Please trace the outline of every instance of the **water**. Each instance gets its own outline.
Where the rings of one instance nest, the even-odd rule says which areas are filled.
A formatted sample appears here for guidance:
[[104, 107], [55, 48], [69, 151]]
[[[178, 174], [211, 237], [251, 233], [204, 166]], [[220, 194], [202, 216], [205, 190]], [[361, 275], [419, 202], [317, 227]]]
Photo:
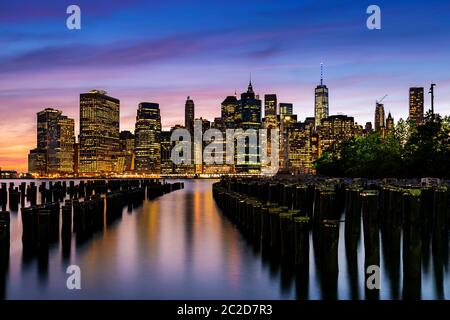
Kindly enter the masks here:
[[[186, 180], [184, 189], [163, 196], [154, 200], [144, 202], [143, 206], [134, 209], [130, 212], [124, 207], [122, 218], [105, 228], [83, 244], [76, 243], [73, 236], [70, 255], [64, 258], [60, 244], [51, 246], [47, 256], [28, 259], [22, 255], [21, 224], [20, 213], [11, 212], [11, 251], [8, 271], [0, 282], [0, 293], [3, 287], [5, 299], [297, 299], [300, 290], [306, 291], [308, 299], [321, 299], [323, 295], [318, 275], [315, 269], [314, 254], [311, 245], [309, 278], [307, 282], [296, 278], [290, 269], [281, 267], [269, 257], [262, 255], [218, 209], [212, 197], [212, 180]], [[355, 292], [358, 298], [364, 299], [364, 248], [360, 241], [358, 248], [356, 272], [349, 272], [344, 245], [344, 227], [342, 222], [340, 232], [339, 255], [339, 269], [337, 299], [350, 299]], [[423, 299], [450, 298], [450, 271], [444, 268], [441, 283], [438, 269], [431, 258], [424, 262], [421, 289]], [[390, 280], [382, 249], [381, 254], [381, 299], [401, 298], [402, 283], [401, 264], [397, 270], [399, 274], [396, 281]], [[82, 275], [82, 290], [68, 290], [66, 286], [67, 275], [66, 270], [69, 265], [79, 265]]]

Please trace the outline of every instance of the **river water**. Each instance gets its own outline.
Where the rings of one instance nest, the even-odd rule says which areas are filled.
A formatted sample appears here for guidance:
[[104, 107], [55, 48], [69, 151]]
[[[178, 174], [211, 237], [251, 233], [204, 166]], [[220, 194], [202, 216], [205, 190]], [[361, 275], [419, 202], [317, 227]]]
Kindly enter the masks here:
[[[260, 253], [218, 209], [212, 197], [212, 180], [185, 180], [185, 189], [173, 192], [153, 200], [145, 201], [143, 205], [130, 211], [125, 206], [121, 218], [83, 243], [78, 243], [73, 236], [70, 254], [63, 254], [61, 243], [51, 246], [47, 255], [31, 257], [24, 256], [22, 250], [22, 226], [19, 212], [11, 212], [11, 244], [9, 265], [6, 272], [0, 275], [0, 294], [7, 299], [295, 299], [300, 296], [318, 300], [324, 296], [315, 267], [313, 251], [310, 258], [309, 279], [300, 280], [290, 271]], [[341, 224], [339, 251], [339, 269], [337, 293], [337, 299], [364, 298], [364, 249], [362, 243], [358, 244], [357, 268], [351, 272], [347, 266], [345, 249], [343, 224]], [[426, 299], [450, 299], [450, 273], [447, 260], [441, 270], [435, 266], [434, 260], [430, 258], [423, 263], [421, 285], [421, 298]], [[381, 254], [381, 299], [402, 298], [402, 280], [400, 267], [398, 279], [392, 280], [385, 270], [389, 269]], [[69, 265], [78, 265], [81, 271], [81, 290], [68, 290], [66, 283], [69, 276], [66, 271]]]

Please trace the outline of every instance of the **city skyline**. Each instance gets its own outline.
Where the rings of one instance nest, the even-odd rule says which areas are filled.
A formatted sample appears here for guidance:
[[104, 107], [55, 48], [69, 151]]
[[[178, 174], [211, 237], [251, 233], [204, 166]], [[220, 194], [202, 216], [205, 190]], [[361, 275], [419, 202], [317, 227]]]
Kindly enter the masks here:
[[[82, 127], [81, 123], [80, 123], [82, 115], [84, 100], [83, 102], [84, 97], [92, 94], [95, 95], [99, 94], [118, 103], [117, 107], [117, 111], [118, 120], [111, 120], [117, 124], [117, 140], [119, 135], [120, 134], [125, 134], [131, 131], [136, 133], [139, 118], [139, 114], [141, 109], [143, 105], [153, 105], [157, 107], [158, 112], [159, 132], [163, 133], [164, 132], [168, 133], [169, 132], [176, 128], [186, 128], [186, 123], [196, 120], [207, 121], [208, 123], [219, 120], [223, 122], [226, 119], [220, 116], [210, 120], [205, 118], [197, 113], [196, 113], [194, 117], [194, 106], [195, 102], [189, 95], [185, 103], [185, 107], [184, 109], [185, 113], [175, 124], [170, 127], [161, 126], [161, 123], [164, 123], [163, 119], [160, 115], [159, 103], [140, 102], [137, 108], [138, 116], [136, 119], [135, 128], [130, 130], [124, 129], [121, 125], [121, 120], [120, 113], [121, 115], [120, 99], [111, 97], [109, 93], [104, 90], [93, 89], [86, 93], [80, 93], [80, 113], [78, 118], [73, 119], [69, 118], [68, 120], [72, 122], [72, 132], [75, 133], [73, 137], [78, 147], [80, 144], [80, 126]], [[270, 113], [266, 119], [266, 114], [267, 104], [270, 101], [275, 100], [275, 104], [278, 99], [277, 93], [269, 94], [264, 94], [262, 98], [258, 95], [253, 92], [253, 85], [250, 79], [248, 86], [247, 91], [240, 94], [235, 93], [235, 95], [231, 96], [227, 96], [222, 103], [222, 107], [219, 108], [219, 112], [223, 113], [223, 104], [231, 97], [236, 97], [236, 99], [241, 96], [242, 102], [249, 98], [255, 99], [251, 97], [255, 96], [258, 102], [259, 114], [255, 114], [255, 119], [260, 118], [255, 123], [259, 123], [264, 126], [265, 122], [267, 126], [272, 121], [270, 117], [275, 115]], [[278, 103], [275, 109], [276, 111], [275, 116], [278, 116], [278, 127], [287, 120], [280, 120], [287, 116], [288, 118], [289, 128], [291, 128], [295, 131], [296, 122], [303, 127], [308, 126], [312, 118], [313, 123], [315, 123], [314, 128], [317, 135], [318, 124], [314, 122], [314, 117], [309, 117], [301, 118], [296, 114], [292, 111], [296, 109], [294, 108], [292, 103], [282, 102], [278, 102]], [[386, 129], [391, 130], [393, 126], [399, 119], [394, 117], [393, 119], [390, 111], [384, 111], [384, 104], [382, 104], [377, 100], [375, 103], [375, 108], [372, 117], [375, 117], [375, 121], [368, 121], [373, 124], [374, 131], [380, 132], [380, 134], [384, 135], [384, 130]], [[36, 149], [31, 148], [29, 151], [27, 169], [23, 170], [18, 169], [18, 167], [8, 168], [3, 167], [2, 170], [16, 170], [23, 173], [30, 172], [30, 156], [39, 157], [39, 150], [43, 149], [39, 147], [40, 139], [39, 137], [40, 133], [39, 128], [40, 114], [47, 112], [54, 113], [58, 112], [60, 115], [66, 111], [54, 109], [51, 107], [47, 107], [36, 113], [38, 122], [37, 131], [37, 142], [38, 148]], [[353, 127], [351, 135], [355, 134], [360, 135], [362, 134], [362, 130], [364, 126], [362, 122], [358, 121], [354, 116], [350, 115], [337, 111], [336, 113], [330, 114], [326, 117], [322, 117], [320, 114], [315, 116], [319, 118], [319, 122], [322, 122], [322, 119], [335, 119], [335, 117], [346, 117], [352, 121], [352, 127]], [[239, 102], [241, 100], [236, 100], [236, 117], [239, 113], [240, 115], [245, 117], [246, 111], [241, 107], [239, 107]], [[411, 90], [420, 90], [424, 91], [424, 87], [413, 87], [409, 89], [409, 99], [411, 99]], [[316, 87], [315, 92], [317, 96], [317, 88], [323, 87], [327, 88], [321, 76], [320, 84]], [[411, 104], [408, 107], [408, 112], [410, 116], [405, 119], [399, 118], [405, 120], [411, 119], [411, 113], [414, 108]], [[286, 165], [282, 163], [286, 160], [283, 160], [284, 156], [280, 154], [281, 168]], [[138, 142], [135, 146], [134, 151], [137, 155], [139, 147], [138, 148]], [[378, 118], [376, 117], [380, 117], [379, 120], [384, 122], [378, 126], [376, 124]], [[422, 118], [429, 109], [422, 109]], [[243, 127], [241, 128], [247, 129], [246, 121], [242, 122]], [[80, 173], [82, 173], [82, 158], [77, 165], [81, 165]], [[139, 172], [140, 170], [138, 169], [139, 165], [137, 163], [134, 171]], [[380, 105], [382, 110], [381, 115], [377, 115], [379, 112], [379, 107]], [[387, 121], [391, 120], [390, 128], [388, 128]], [[132, 162], [138, 161], [139, 164], [139, 156]], [[95, 171], [95, 169], [92, 173], [99, 173], [102, 171]], [[67, 115], [63, 115], [63, 119], [67, 119]], [[285, 158], [290, 157], [286, 152]], [[116, 171], [117, 169], [112, 170], [105, 170], [108, 171]], [[294, 118], [290, 119], [289, 117], [293, 115]], [[114, 161], [110, 163], [115, 166]], [[243, 121], [237, 118], [236, 121]], [[161, 140], [158, 144], [164, 143]], [[285, 111], [287, 107], [290, 111]], [[249, 118], [254, 116], [249, 114]], [[73, 173], [78, 173], [75, 169]], [[51, 175], [51, 170], [47, 173]], [[416, 112], [417, 116], [421, 114]], [[287, 112], [284, 116], [283, 112]], [[82, 146], [80, 150], [84, 150]], [[250, 108], [253, 108], [250, 103]], [[232, 127], [236, 126], [233, 123]], [[44, 147], [45, 150], [49, 147]], [[36, 162], [33, 157], [33, 162]], [[382, 100], [388, 96], [386, 95]], [[118, 148], [116, 152], [120, 151]], [[250, 94], [249, 97], [246, 96]], [[278, 128], [281, 130], [283, 128]], [[281, 144], [283, 144], [281, 139]], [[99, 145], [99, 147], [104, 147]], [[41, 171], [38, 170], [34, 172]], [[367, 123], [364, 125], [367, 126]], [[189, 104], [189, 108], [187, 107]], [[191, 125], [190, 123], [187, 125]], [[33, 163], [33, 167], [35, 166]], [[157, 166], [159, 167], [159, 163]], [[322, 70], [321, 75], [322, 77]]]
[[[367, 3], [325, 3], [319, 12], [315, 3], [285, 1], [281, 7], [275, 3], [260, 4], [256, 7], [253, 2], [219, 4], [189, 3], [177, 2], [175, 6], [156, 1], [151, 5], [138, 1], [126, 7], [78, 1], [82, 11], [82, 30], [68, 31], [64, 24], [65, 6], [44, 1], [29, 5], [31, 14], [9, 5], [0, 11], [1, 40], [4, 49], [0, 57], [0, 71], [3, 76], [0, 80], [0, 167], [26, 171], [26, 159], [30, 146], [34, 145], [36, 128], [35, 113], [53, 105], [75, 120], [76, 135], [79, 127], [79, 93], [95, 88], [104, 89], [121, 100], [121, 130], [133, 131], [137, 105], [143, 101], [154, 101], [160, 104], [164, 129], [183, 122], [181, 116], [187, 95], [194, 99], [198, 115], [211, 120], [220, 115], [220, 103], [224, 97], [232, 95], [246, 86], [251, 71], [256, 94], [263, 98], [265, 94], [276, 93], [279, 101], [293, 103], [295, 112], [301, 120], [314, 115], [314, 89], [320, 82], [319, 63], [325, 63], [324, 81], [329, 89], [329, 115], [341, 113], [353, 116], [360, 125], [373, 120], [374, 102], [386, 94], [390, 95], [384, 102], [386, 115], [391, 112], [396, 121], [407, 118], [409, 104], [408, 87], [428, 87], [431, 82], [436, 82], [436, 113], [450, 114], [450, 80], [445, 67], [450, 47], [443, 39], [450, 23], [448, 19], [432, 19], [437, 13], [444, 12], [449, 5], [431, 1], [424, 3], [400, 1], [395, 4], [380, 0], [383, 22], [381, 30], [369, 31], [365, 25]], [[425, 93], [424, 110], [430, 109], [429, 95]], [[152, 13], [152, 19], [141, 19], [145, 13]]]

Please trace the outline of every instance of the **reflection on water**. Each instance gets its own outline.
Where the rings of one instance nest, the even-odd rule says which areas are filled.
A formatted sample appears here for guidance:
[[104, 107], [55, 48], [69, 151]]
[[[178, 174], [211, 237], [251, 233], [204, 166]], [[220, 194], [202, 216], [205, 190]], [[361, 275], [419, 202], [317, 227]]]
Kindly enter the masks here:
[[[138, 208], [124, 207], [121, 218], [110, 224], [105, 224], [102, 230], [85, 241], [78, 241], [76, 236], [61, 239], [42, 252], [30, 253], [22, 249], [22, 227], [20, 212], [11, 212], [11, 239], [9, 260], [0, 265], [0, 295], [8, 299], [250, 299], [316, 299], [327, 298], [350, 299], [364, 299], [367, 293], [364, 288], [364, 249], [361, 230], [355, 234], [346, 234], [343, 222], [339, 228], [338, 273], [329, 280], [320, 276], [316, 244], [312, 237], [308, 264], [301, 270], [293, 270], [285, 265], [275, 256], [261, 247], [253, 245], [218, 209], [212, 197], [212, 180], [187, 180], [183, 189], [146, 202]], [[414, 274], [414, 270], [406, 270], [402, 263], [404, 258], [413, 261], [414, 257], [402, 257], [400, 232], [380, 233], [379, 258], [381, 268], [381, 289], [379, 295], [380, 299], [398, 299], [403, 297], [403, 290], [417, 290], [416, 281], [420, 282], [420, 296], [425, 299], [449, 299], [450, 273], [448, 269], [448, 253], [431, 244], [439, 239], [427, 239], [422, 245], [422, 258], [421, 279], [409, 279], [407, 284], [403, 282], [403, 271]], [[73, 264], [80, 266], [82, 274], [82, 290], [69, 291], [66, 287], [67, 267]], [[326, 265], [333, 269], [333, 260]], [[416, 296], [418, 292], [409, 292], [412, 297]], [[411, 236], [412, 245], [415, 239]]]

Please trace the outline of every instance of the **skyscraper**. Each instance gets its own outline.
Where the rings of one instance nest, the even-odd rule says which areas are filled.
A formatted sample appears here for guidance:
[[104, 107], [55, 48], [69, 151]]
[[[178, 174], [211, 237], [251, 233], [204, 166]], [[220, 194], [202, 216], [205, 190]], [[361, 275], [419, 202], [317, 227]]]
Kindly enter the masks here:
[[325, 151], [338, 145], [342, 142], [350, 138], [355, 135], [356, 127], [355, 128], [354, 118], [344, 115], [333, 115], [326, 118], [322, 119], [319, 131], [319, 156]]
[[57, 164], [53, 171], [64, 174], [72, 174], [74, 171], [74, 146], [75, 140], [74, 129], [75, 125], [74, 120], [65, 116], [61, 116], [58, 120], [57, 131], [57, 141], [56, 154]]
[[74, 120], [62, 115], [61, 111], [51, 108], [47, 108], [37, 113], [37, 149], [31, 150], [28, 158], [29, 162], [29, 172], [42, 175], [49, 174], [66, 174], [73, 173], [74, 169], [74, 164], [73, 160], [74, 154], [74, 144], [75, 140], [74, 133]]
[[374, 128], [376, 132], [382, 132], [385, 128], [385, 116], [384, 105], [380, 103], [377, 100], [376, 104], [375, 115]]
[[161, 170], [161, 147], [160, 143], [161, 129], [161, 121], [159, 105], [160, 104], [148, 102], [143, 102], [139, 104], [137, 114], [135, 128], [135, 171], [142, 173], [159, 174]]
[[386, 132], [388, 133], [393, 130], [394, 126], [394, 121], [393, 117], [392, 117], [390, 112], [389, 112], [387, 117], [386, 120]]
[[292, 115], [293, 113], [293, 104], [291, 103], [280, 103], [279, 110], [280, 108], [280, 115], [281, 117], [287, 115]]
[[270, 116], [276, 116], [277, 114], [277, 98], [276, 94], [267, 94], [264, 96], [265, 104], [265, 111], [264, 115], [265, 117]]
[[[237, 111], [236, 122], [237, 128], [245, 130], [252, 129], [257, 130], [261, 128], [261, 102], [255, 94], [253, 90], [252, 84], [250, 81], [247, 91], [241, 94], [241, 98], [237, 104]], [[245, 154], [241, 155], [241, 162], [235, 166], [236, 172], [255, 173], [260, 171], [260, 164], [258, 159], [259, 149], [259, 143], [254, 144], [249, 138], [245, 138]]]
[[237, 122], [241, 128], [246, 129], [250, 128], [255, 129], [259, 129], [261, 124], [261, 101], [256, 97], [252, 87], [252, 83], [250, 81], [247, 92], [242, 93], [240, 99], [237, 104]]
[[417, 126], [423, 122], [424, 110], [424, 88], [422, 87], [411, 87], [409, 90], [409, 120], [413, 121]]
[[120, 102], [118, 99], [108, 96], [106, 91], [96, 90], [92, 90], [87, 93], [80, 94], [80, 166], [80, 174], [87, 174], [110, 173], [117, 170], [116, 162], [119, 149], [119, 134]]
[[161, 144], [161, 174], [171, 174], [173, 173], [174, 165], [171, 158], [171, 153], [173, 145], [173, 143], [171, 140], [171, 132], [169, 131], [161, 131], [161, 140], [160, 138]]
[[194, 130], [194, 125], [195, 107], [194, 102], [188, 95], [185, 105], [185, 127], [191, 134], [192, 137]]
[[327, 86], [323, 84], [323, 64], [321, 64], [321, 74], [320, 85], [318, 85], [315, 89], [315, 128], [317, 129], [318, 125], [319, 127], [322, 119], [328, 117], [329, 113], [329, 95]]
[[237, 99], [236, 96], [227, 96], [221, 105], [221, 117], [225, 124], [226, 128], [234, 128], [235, 124], [236, 118]]
[[120, 172], [131, 172], [134, 168], [134, 153], [135, 141], [134, 134], [129, 131], [120, 131], [120, 152], [121, 168]]

